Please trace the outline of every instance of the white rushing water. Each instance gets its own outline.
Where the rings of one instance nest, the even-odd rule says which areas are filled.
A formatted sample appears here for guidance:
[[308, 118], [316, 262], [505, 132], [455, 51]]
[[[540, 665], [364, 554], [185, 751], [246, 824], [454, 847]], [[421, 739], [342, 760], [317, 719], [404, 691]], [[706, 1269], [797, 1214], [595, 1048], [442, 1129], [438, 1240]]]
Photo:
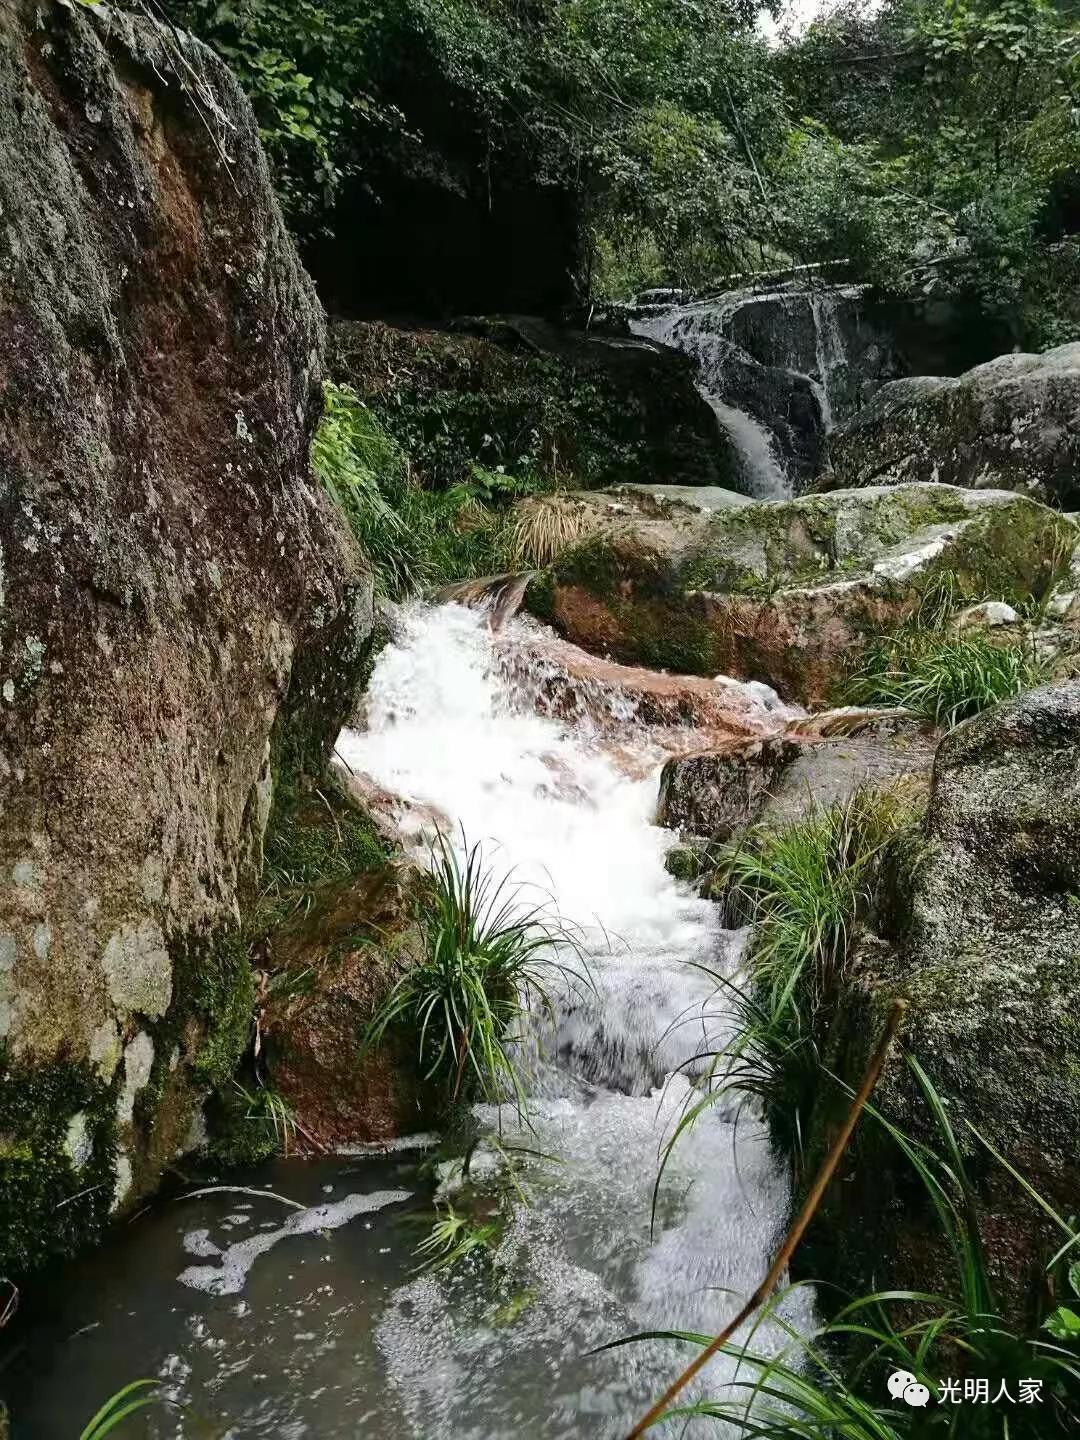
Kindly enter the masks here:
[[849, 365], [839, 315], [840, 307], [862, 293], [857, 286], [784, 287], [735, 290], [710, 299], [660, 305], [630, 322], [633, 333], [684, 352], [694, 361], [697, 389], [713, 411], [738, 456], [748, 493], [763, 501], [791, 496], [793, 483], [780, 438], [760, 419], [732, 401], [746, 383], [748, 374], [760, 377], [766, 384], [770, 369], [808, 383], [817, 403], [819, 432], [828, 437], [837, 418], [836, 378]]
[[[630, 322], [633, 333], [686, 352], [696, 364], [696, 388], [716, 416], [720, 429], [728, 436], [739, 459], [749, 494], [763, 500], [788, 498], [792, 492], [791, 480], [786, 473], [773, 436], [757, 419], [746, 411], [730, 404], [723, 397], [723, 372], [733, 347], [722, 335], [722, 314], [717, 333], [694, 322], [710, 308], [704, 301], [675, 307]], [[716, 318], [716, 306], [709, 311]]]
[[[650, 1205], [659, 1149], [690, 1092], [688, 1079], [670, 1074], [728, 1026], [724, 1003], [698, 964], [732, 975], [737, 968], [740, 937], [719, 927], [715, 908], [666, 874], [663, 857], [673, 838], [652, 823], [660, 760], [625, 702], [614, 702], [603, 726], [580, 714], [571, 724], [551, 717], [543, 666], [530, 665], [530, 622], [514, 621], [496, 638], [481, 613], [450, 605], [406, 613], [400, 638], [380, 655], [370, 684], [365, 729], [344, 731], [337, 748], [351, 769], [405, 802], [406, 826], [436, 815], [449, 832], [482, 844], [489, 864], [552, 896], [562, 916], [580, 926], [596, 992], [565, 995], [531, 1106], [533, 1130], [524, 1143], [557, 1158], [542, 1171], [494, 1257], [494, 1279], [482, 1284], [471, 1267], [420, 1276], [395, 1292], [376, 1332], [394, 1396], [412, 1434], [425, 1440], [551, 1440], [618, 1436], [687, 1359], [681, 1346], [651, 1341], [590, 1357], [595, 1346], [644, 1330], [682, 1327], [714, 1334], [760, 1280], [787, 1215], [788, 1180], [756, 1122], [714, 1109], [679, 1143], [664, 1186], [655, 1236], [650, 1237]], [[731, 1364], [718, 1359], [701, 1383], [713, 1396], [723, 1391]], [[790, 1321], [808, 1324], [809, 1298], [801, 1291], [787, 1302]]]

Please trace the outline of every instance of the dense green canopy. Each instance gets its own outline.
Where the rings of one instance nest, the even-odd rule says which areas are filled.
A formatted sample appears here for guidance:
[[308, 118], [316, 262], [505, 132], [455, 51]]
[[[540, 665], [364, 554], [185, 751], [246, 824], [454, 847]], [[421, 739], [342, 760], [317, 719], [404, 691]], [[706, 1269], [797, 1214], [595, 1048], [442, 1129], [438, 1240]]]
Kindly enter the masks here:
[[1060, 292], [1071, 288], [1074, 254], [1064, 240], [1078, 215], [1077, 27], [1070, 11], [1039, 0], [890, 0], [872, 12], [854, 0], [826, 11], [800, 38], [770, 49], [754, 26], [754, 5], [744, 0], [174, 0], [172, 14], [211, 42], [237, 72], [254, 100], [288, 214], [297, 230], [310, 234], [331, 227], [342, 190], [356, 185], [376, 202], [387, 185], [406, 175], [479, 197], [510, 177], [571, 194], [582, 230], [582, 280], [593, 293], [625, 291], [647, 283], [701, 283], [734, 271], [834, 258], [889, 292], [964, 295], [990, 314], [1006, 315], [1018, 339], [1044, 344], [1072, 328]]

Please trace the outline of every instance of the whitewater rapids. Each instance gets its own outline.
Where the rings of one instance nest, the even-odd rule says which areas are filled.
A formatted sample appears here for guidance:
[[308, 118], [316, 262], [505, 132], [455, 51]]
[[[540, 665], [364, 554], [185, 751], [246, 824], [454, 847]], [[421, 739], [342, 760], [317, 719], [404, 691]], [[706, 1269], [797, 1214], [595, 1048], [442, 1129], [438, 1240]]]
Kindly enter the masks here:
[[[495, 1255], [495, 1297], [468, 1271], [421, 1276], [397, 1291], [378, 1326], [378, 1341], [396, 1397], [415, 1435], [431, 1440], [618, 1436], [688, 1357], [685, 1348], [657, 1341], [590, 1356], [595, 1347], [637, 1332], [668, 1327], [714, 1333], [760, 1281], [787, 1217], [790, 1181], [752, 1118], [718, 1106], [678, 1145], [664, 1184], [655, 1234], [650, 1236], [650, 1207], [659, 1151], [688, 1096], [696, 1056], [730, 1031], [725, 1001], [701, 966], [730, 976], [737, 971], [741, 937], [720, 927], [715, 907], [666, 873], [663, 859], [674, 838], [653, 823], [662, 749], [622, 694], [596, 697], [570, 722], [550, 714], [550, 679], [535, 661], [536, 629], [517, 619], [496, 637], [481, 612], [449, 605], [410, 610], [374, 668], [361, 729], [343, 731], [337, 749], [349, 769], [395, 800], [406, 840], [417, 847], [435, 822], [460, 845], [480, 843], [490, 866], [555, 904], [561, 916], [579, 928], [595, 990], [559, 996], [557, 1019], [534, 1078], [531, 1146], [555, 1157]], [[705, 1374], [699, 1392], [718, 1396], [731, 1376], [731, 1363], [721, 1358]], [[786, 1301], [785, 1318], [801, 1329], [810, 1323], [810, 1295], [798, 1291]], [[747, 686], [748, 711], [764, 702]], [[777, 1334], [759, 1333], [756, 1343], [777, 1343]], [[499, 1321], [510, 1302], [514, 1323]]]

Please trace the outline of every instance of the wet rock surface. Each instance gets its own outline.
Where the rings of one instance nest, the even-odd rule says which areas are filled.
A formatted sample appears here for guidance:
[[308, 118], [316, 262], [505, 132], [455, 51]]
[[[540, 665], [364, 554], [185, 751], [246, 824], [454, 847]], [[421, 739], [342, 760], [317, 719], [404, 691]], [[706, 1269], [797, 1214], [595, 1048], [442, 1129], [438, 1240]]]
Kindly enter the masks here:
[[967, 486], [1011, 489], [1072, 510], [1080, 504], [1080, 344], [1074, 342], [1040, 354], [1004, 354], [955, 378], [911, 377], [886, 386], [832, 438], [832, 472], [823, 479], [823, 486], [879, 485], [928, 480]]
[[293, 1110], [302, 1142], [316, 1148], [386, 1140], [428, 1124], [437, 1112], [433, 1096], [421, 1085], [413, 1037], [392, 1032], [387, 1042], [366, 1052], [361, 1048], [365, 1028], [399, 976], [419, 955], [423, 943], [412, 922], [408, 895], [422, 877], [406, 868], [387, 867], [374, 875], [342, 884], [273, 938], [273, 956], [279, 992], [265, 1011], [267, 1079]]
[[307, 446], [319, 406], [321, 312], [278, 214], [251, 110], [224, 65], [174, 29], [117, 11], [14, 2], [0, 8], [0, 352], [0, 543], [4, 552], [0, 631], [0, 1031], [4, 1039], [2, 1268], [16, 1273], [55, 1247], [70, 1248], [95, 1230], [111, 1206], [132, 1203], [183, 1147], [197, 1097], [228, 1073], [250, 1024], [250, 971], [236, 938], [239, 909], [257, 874], [275, 766], [321, 760], [346, 710], [370, 613], [370, 583], [342, 523], [307, 473]]
[[[1069, 681], [1036, 689], [961, 725], [941, 742], [935, 762], [926, 831], [928, 850], [913, 879], [888, 905], [894, 922], [863, 938], [832, 1007], [824, 1054], [831, 1067], [849, 1081], [860, 1076], [893, 998], [904, 997], [912, 1006], [904, 1042], [948, 1100], [950, 1117], [986, 1205], [985, 1239], [998, 1281], [1012, 1307], [1024, 1307], [1041, 1281], [1041, 1246], [1046, 1239], [1044, 1219], [968, 1127], [973, 1126], [1062, 1214], [1075, 1214], [1080, 1198], [1075, 1138], [1080, 1129], [1076, 1077], [1080, 1056], [1076, 1019], [1080, 1002], [1080, 910], [1075, 895], [1080, 866], [1080, 682]], [[869, 1126], [850, 1155], [843, 1181], [830, 1192], [807, 1263], [829, 1264], [841, 1279], [886, 1265], [897, 1282], [933, 1288], [939, 1256], [925, 1237], [934, 1231], [925, 1196], [894, 1148]], [[934, 1139], [931, 1123], [903, 1060], [895, 1057], [878, 1090], [878, 1103], [890, 1119], [915, 1138]], [[813, 1152], [822, 1152], [845, 1102], [826, 1094], [815, 1109]]]
[[661, 777], [657, 822], [691, 837], [722, 842], [732, 838], [749, 825], [762, 824], [778, 830], [798, 821], [810, 810], [846, 802], [858, 789], [884, 787], [902, 779], [927, 789], [938, 736], [904, 713], [864, 712], [852, 708], [825, 712], [789, 723], [782, 732], [760, 740], [729, 743], [667, 761]]

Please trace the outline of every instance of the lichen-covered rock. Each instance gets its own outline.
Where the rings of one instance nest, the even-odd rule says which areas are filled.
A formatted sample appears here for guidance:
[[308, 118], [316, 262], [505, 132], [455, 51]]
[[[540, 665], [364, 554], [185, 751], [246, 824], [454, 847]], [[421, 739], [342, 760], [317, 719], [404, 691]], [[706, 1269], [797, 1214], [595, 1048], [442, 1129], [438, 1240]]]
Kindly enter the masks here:
[[347, 706], [371, 594], [351, 538], [307, 472], [307, 448], [319, 401], [321, 313], [279, 217], [250, 109], [228, 71], [209, 51], [165, 25], [110, 9], [8, 0], [0, 8], [0, 373], [0, 915], [0, 1270], [14, 1273], [91, 1235], [111, 1209], [143, 1194], [183, 1144], [202, 1087], [229, 1074], [251, 1023], [251, 969], [235, 934], [245, 890], [257, 874], [275, 764], [323, 753]]
[[956, 378], [912, 377], [882, 387], [868, 405], [832, 436], [832, 471], [822, 484], [836, 486], [879, 485], [925, 481], [1014, 490], [1071, 510], [1080, 504], [1080, 343], [1070, 343], [1041, 354], [1005, 354]]
[[579, 496], [582, 543], [529, 583], [525, 604], [577, 644], [615, 658], [695, 674], [722, 674], [767, 682], [787, 698], [821, 705], [880, 633], [906, 619], [927, 587], [950, 575], [961, 596], [1019, 601], [1044, 595], [1077, 540], [1073, 522], [1030, 499], [1004, 491], [974, 491], [942, 485], [914, 484], [845, 491], [784, 502], [705, 510], [663, 496], [661, 486], [648, 491], [611, 491]]
[[[952, 1123], [986, 1203], [986, 1239], [999, 1281], [1014, 1304], [1039, 1276], [1040, 1217], [1016, 1183], [973, 1136], [970, 1123], [1064, 1216], [1080, 1211], [1080, 899], [1080, 680], [1040, 688], [965, 723], [945, 737], [937, 752], [927, 824], [928, 852], [909, 887], [893, 899], [893, 923], [863, 943], [841, 981], [825, 1043], [827, 1061], [843, 1078], [857, 1083], [894, 997], [906, 998], [911, 1007], [905, 1042], [946, 1099]], [[934, 1231], [924, 1194], [878, 1127], [865, 1124], [841, 1181], [832, 1187], [814, 1241], [848, 1277], [936, 1288], [938, 1251], [921, 1234]], [[879, 1085], [877, 1104], [906, 1133], [941, 1144], [904, 1062], [897, 1054]], [[823, 1152], [846, 1101], [828, 1088], [815, 1110], [811, 1151]]]

